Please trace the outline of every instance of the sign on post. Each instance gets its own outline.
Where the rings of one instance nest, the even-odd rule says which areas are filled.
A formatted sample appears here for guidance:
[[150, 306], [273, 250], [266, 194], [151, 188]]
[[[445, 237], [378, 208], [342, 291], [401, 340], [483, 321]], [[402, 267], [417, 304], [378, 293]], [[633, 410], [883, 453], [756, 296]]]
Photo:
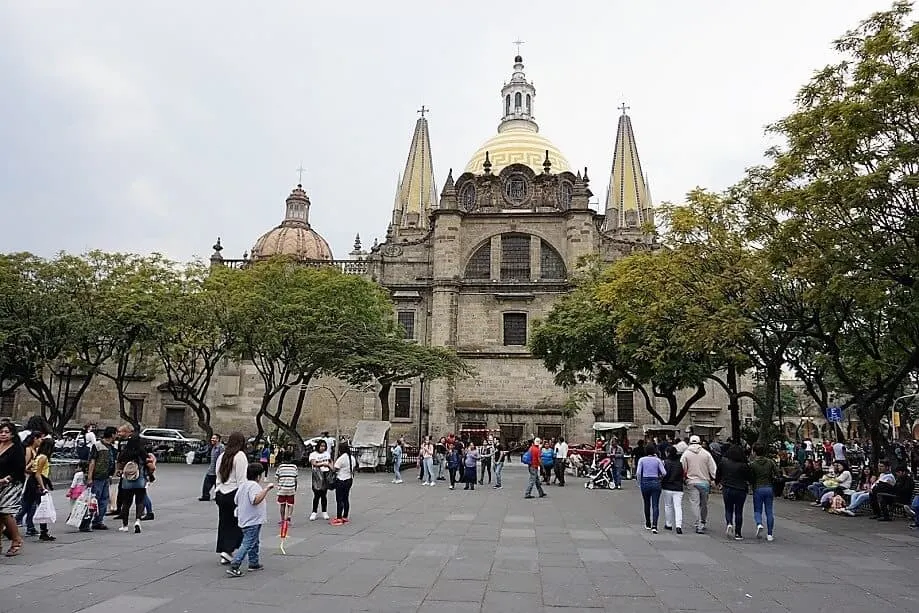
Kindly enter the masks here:
[[827, 411], [827, 420], [832, 423], [839, 423], [843, 421], [843, 411], [841, 407], [829, 407]]

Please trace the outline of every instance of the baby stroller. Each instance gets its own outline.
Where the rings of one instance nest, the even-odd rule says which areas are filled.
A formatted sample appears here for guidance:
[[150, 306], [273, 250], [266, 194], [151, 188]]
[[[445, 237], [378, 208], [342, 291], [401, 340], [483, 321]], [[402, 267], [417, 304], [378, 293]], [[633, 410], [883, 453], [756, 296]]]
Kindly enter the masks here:
[[613, 479], [613, 467], [611, 458], [604, 458], [588, 473], [585, 485], [585, 489], [614, 489], [615, 485]]

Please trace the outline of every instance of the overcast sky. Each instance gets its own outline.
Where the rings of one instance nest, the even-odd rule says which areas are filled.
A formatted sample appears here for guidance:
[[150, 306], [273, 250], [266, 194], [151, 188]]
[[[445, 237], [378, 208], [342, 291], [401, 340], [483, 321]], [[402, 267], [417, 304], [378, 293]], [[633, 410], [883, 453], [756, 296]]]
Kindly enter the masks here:
[[260, 234], [280, 222], [301, 161], [306, 170], [303, 181], [312, 201], [311, 223], [330, 243], [337, 258], [345, 258], [358, 231], [367, 245], [386, 235], [398, 174], [403, 168], [419, 106], [427, 105], [438, 189], [451, 167], [461, 170], [482, 141], [494, 134], [501, 114], [500, 86], [509, 78], [517, 37], [522, 39], [527, 74], [538, 88], [534, 112], [544, 135], [553, 140], [574, 167], [589, 167], [594, 193], [602, 200], [611, 164], [618, 104], [628, 103], [643, 164], [655, 201], [676, 200], [696, 185], [719, 189], [734, 183], [768, 145], [762, 128], [790, 111], [796, 91], [816, 69], [834, 60], [831, 41], [874, 11], [888, 8], [889, 0], [702, 1], [457, 2], [162, 1], [146, 5], [124, 1], [64, 2], [0, 0], [0, 204], [4, 223], [0, 251], [28, 250], [46, 256], [60, 250], [160, 251], [174, 258], [208, 257], [218, 234], [223, 240], [225, 257], [240, 257]]

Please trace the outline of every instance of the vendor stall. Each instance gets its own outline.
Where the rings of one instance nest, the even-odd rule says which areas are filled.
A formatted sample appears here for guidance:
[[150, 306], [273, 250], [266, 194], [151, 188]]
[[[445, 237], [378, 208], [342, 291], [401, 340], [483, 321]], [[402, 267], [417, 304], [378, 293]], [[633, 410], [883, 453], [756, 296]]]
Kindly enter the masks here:
[[352, 454], [357, 458], [358, 468], [368, 468], [375, 469], [379, 466], [385, 466], [387, 458], [385, 444], [386, 436], [392, 425], [387, 421], [379, 421], [361, 420], [357, 424], [351, 443]]

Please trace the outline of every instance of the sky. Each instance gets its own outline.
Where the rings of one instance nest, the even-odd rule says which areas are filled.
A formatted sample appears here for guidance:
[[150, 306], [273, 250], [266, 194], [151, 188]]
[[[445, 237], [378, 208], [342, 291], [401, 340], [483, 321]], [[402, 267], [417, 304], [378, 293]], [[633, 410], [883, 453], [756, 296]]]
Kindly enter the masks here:
[[44, 256], [95, 249], [144, 253], [156, 251], [175, 259], [208, 258], [219, 235], [227, 258], [237, 258], [284, 217], [284, 201], [304, 167], [303, 183], [312, 201], [311, 223], [330, 243], [336, 258], [346, 258], [358, 232], [367, 245], [386, 236], [398, 175], [404, 167], [418, 108], [427, 106], [437, 189], [451, 167], [461, 171], [480, 144], [495, 133], [502, 111], [500, 88], [510, 75], [518, 38], [528, 77], [537, 86], [534, 113], [542, 131], [577, 169], [588, 166], [596, 201], [605, 198], [620, 103], [629, 105], [641, 160], [655, 201], [676, 201], [697, 185], [719, 190], [735, 183], [772, 143], [764, 127], [792, 111], [795, 94], [817, 69], [835, 60], [832, 41], [873, 12], [888, 9], [891, 0], [781, 0], [752, 2], [635, 0], [470, 3], [351, 0], [346, 2], [166, 0], [148, 6], [113, 0], [88, 2], [0, 0], [0, 218], [4, 223], [0, 251], [30, 251]]

